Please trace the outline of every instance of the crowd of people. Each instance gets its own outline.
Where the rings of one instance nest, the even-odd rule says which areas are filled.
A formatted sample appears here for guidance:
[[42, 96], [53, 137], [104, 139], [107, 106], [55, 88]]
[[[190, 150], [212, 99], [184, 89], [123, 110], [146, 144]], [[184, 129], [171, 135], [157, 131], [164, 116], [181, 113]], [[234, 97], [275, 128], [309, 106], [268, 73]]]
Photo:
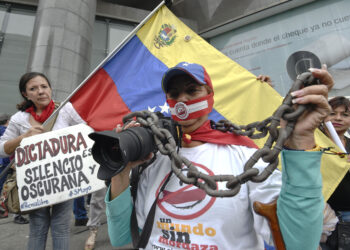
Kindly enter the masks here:
[[[241, 185], [240, 191], [236, 196], [227, 198], [211, 197], [202, 190], [184, 183], [173, 173], [169, 157], [158, 153], [150, 153], [146, 158], [127, 163], [122, 171], [112, 176], [101, 164], [98, 175], [111, 182], [105, 189], [92, 193], [88, 217], [83, 197], [31, 211], [29, 215], [29, 237], [27, 246], [29, 250], [45, 249], [49, 229], [51, 229], [53, 249], [69, 249], [69, 244], [72, 210], [75, 216], [75, 226], [87, 226], [90, 232], [85, 244], [85, 250], [94, 249], [102, 214], [106, 212], [110, 239], [112, 246], [123, 246], [134, 242], [134, 247], [149, 249], [229, 249], [263, 249], [267, 245], [274, 244], [267, 220], [253, 211], [253, 202], [258, 201], [266, 203], [277, 199], [277, 216], [286, 249], [338, 249], [338, 232], [343, 222], [349, 222], [350, 214], [350, 206], [348, 199], [350, 174], [347, 173], [327, 203], [326, 209], [322, 194], [322, 182], [320, 167], [322, 152], [315, 142], [314, 130], [322, 126], [324, 121], [331, 121], [347, 151], [350, 150], [350, 140], [344, 134], [350, 126], [350, 101], [343, 97], [335, 97], [328, 102], [328, 93], [334, 84], [332, 78], [324, 66], [320, 69], [310, 69], [313, 76], [319, 79], [322, 84], [309, 86], [291, 93], [294, 105], [311, 104], [305, 113], [298, 119], [291, 135], [286, 141], [282, 153], [282, 171], [276, 169], [266, 181], [259, 183], [249, 181]], [[225, 133], [212, 128], [208, 115], [212, 110], [214, 103], [214, 89], [209, 75], [203, 66], [194, 63], [183, 62], [165, 71], [160, 86], [170, 107], [172, 119], [180, 125], [182, 130], [181, 146], [177, 150], [178, 154], [189, 159], [198, 170], [209, 175], [238, 175], [244, 172], [244, 163], [257, 151], [257, 146], [249, 138], [230, 133]], [[1, 170], [5, 167], [24, 138], [46, 132], [43, 124], [57, 108], [52, 98], [52, 91], [50, 81], [43, 73], [29, 72], [20, 77], [19, 90], [23, 100], [17, 107], [19, 111], [10, 117], [5, 115], [0, 117], [2, 135], [0, 141]], [[69, 101], [59, 111], [52, 130], [63, 128], [84, 122]], [[324, 214], [327, 209], [334, 212], [337, 219], [332, 220], [334, 227], [325, 234], [324, 225]], [[126, 124], [116, 124], [116, 133], [141, 125], [133, 121]], [[134, 168], [139, 175], [131, 193], [130, 186], [130, 176]], [[260, 159], [254, 167], [261, 171], [268, 165]], [[271, 79], [265, 76], [257, 77], [272, 86]], [[227, 188], [221, 181], [216, 187], [221, 190]], [[185, 117], [178, 106], [185, 107], [187, 114]]]

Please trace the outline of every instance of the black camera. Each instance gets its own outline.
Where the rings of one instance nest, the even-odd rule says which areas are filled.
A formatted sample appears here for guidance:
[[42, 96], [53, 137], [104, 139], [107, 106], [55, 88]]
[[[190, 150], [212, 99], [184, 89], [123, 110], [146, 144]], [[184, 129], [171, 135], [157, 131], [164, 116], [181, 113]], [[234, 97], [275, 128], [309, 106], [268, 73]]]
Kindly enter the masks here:
[[[89, 134], [90, 138], [95, 141], [92, 150], [93, 159], [101, 165], [98, 171], [98, 179], [107, 180], [121, 172], [129, 162], [144, 159], [149, 153], [158, 151], [154, 139], [154, 135], [151, 129], [147, 127], [132, 127], [117, 133], [114, 131], [109, 131], [96, 132]], [[156, 113], [159, 119], [157, 124], [159, 128], [164, 128], [168, 130], [174, 138], [177, 144], [180, 142], [181, 137], [180, 126], [170, 118], [164, 116], [160, 113]]]

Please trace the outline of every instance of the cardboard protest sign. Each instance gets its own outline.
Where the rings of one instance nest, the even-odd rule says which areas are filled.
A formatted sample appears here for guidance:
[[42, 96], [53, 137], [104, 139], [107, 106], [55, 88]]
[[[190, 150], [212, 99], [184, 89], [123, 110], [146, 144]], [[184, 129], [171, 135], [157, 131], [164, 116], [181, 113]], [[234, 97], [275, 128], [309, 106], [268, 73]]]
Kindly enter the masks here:
[[73, 126], [26, 138], [23, 139], [15, 154], [17, 177], [17, 181], [21, 211], [25, 211], [47, 206], [88, 194], [103, 188], [105, 185], [103, 181], [97, 179], [98, 164], [92, 159], [91, 149], [94, 142], [87, 136], [94, 130], [83, 123], [79, 125]]

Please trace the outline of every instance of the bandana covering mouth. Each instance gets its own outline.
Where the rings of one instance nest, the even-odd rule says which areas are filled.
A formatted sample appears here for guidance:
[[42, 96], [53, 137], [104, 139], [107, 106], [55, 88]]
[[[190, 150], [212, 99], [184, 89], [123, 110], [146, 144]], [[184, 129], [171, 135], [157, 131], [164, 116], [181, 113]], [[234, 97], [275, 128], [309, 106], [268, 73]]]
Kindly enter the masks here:
[[172, 117], [175, 121], [183, 121], [198, 118], [204, 115], [209, 114], [212, 110], [214, 101], [213, 97], [213, 93], [203, 97], [188, 101], [184, 102], [178, 102], [175, 100], [171, 99], [167, 99], [167, 103], [169, 104]]

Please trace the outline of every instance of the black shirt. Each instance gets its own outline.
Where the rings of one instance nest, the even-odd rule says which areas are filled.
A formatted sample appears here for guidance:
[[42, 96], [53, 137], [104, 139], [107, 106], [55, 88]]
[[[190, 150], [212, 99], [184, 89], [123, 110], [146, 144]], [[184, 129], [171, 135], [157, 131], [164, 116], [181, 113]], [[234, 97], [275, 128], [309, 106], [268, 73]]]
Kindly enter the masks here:
[[[350, 175], [349, 171], [348, 171], [338, 186], [329, 199], [328, 202], [332, 208], [336, 211], [350, 211]], [[350, 139], [346, 138], [346, 150], [349, 154], [350, 150]]]

